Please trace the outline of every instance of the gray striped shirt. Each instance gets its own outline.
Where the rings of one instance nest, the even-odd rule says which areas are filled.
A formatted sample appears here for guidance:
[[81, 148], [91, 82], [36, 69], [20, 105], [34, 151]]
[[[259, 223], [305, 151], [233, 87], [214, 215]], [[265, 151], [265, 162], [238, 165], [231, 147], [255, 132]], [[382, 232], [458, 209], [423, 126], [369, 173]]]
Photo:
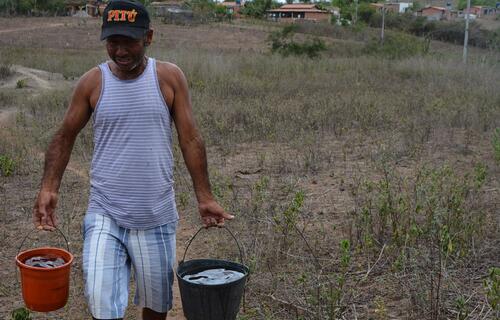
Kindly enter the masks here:
[[94, 150], [91, 169], [91, 186], [89, 204], [89, 211], [110, 216], [121, 226], [127, 228], [142, 229], [151, 228], [178, 220], [173, 184], [173, 166], [171, 120], [169, 110], [160, 90], [156, 70], [156, 60], [148, 58], [147, 67], [138, 78], [130, 80], [119, 80], [110, 70], [108, 63], [99, 64], [102, 76], [102, 84], [101, 93], [93, 117], [94, 141]]

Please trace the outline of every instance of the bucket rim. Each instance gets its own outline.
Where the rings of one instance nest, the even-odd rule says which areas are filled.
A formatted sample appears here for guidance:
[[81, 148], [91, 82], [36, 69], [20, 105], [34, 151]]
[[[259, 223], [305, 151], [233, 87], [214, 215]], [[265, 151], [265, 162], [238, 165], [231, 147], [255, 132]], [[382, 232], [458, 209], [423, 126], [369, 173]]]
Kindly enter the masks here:
[[[183, 276], [179, 273], [178, 268], [179, 270], [179, 265], [176, 269], [175, 274], [180, 285], [181, 282], [183, 286], [191, 287], [195, 287], [200, 288], [198, 287], [209, 288], [214, 289], [227, 287], [229, 285], [233, 285], [237, 283], [245, 282], [246, 283], [249, 278], [250, 274], [249, 268], [247, 266], [239, 264], [243, 267], [244, 271], [244, 276], [238, 279], [227, 283], [217, 284], [205, 284], [193, 283], [187, 280], [183, 279]], [[193, 260], [189, 260], [187, 261], [201, 260], [205, 260], [203, 261], [210, 260], [215, 260], [217, 259], [194, 259]], [[218, 261], [223, 261], [235, 263], [232, 261], [222, 260], [216, 260]]]
[[[17, 254], [15, 259], [18, 266], [25, 269], [45, 272], [56, 271], [54, 270], [64, 269], [71, 265], [74, 259], [74, 257], [72, 253], [66, 250], [61, 248], [51, 247], [37, 247], [39, 248], [34, 248], [23, 251]], [[23, 262], [21, 262], [20, 258], [21, 256], [31, 252], [34, 251], [43, 250], [41, 249], [46, 250], [48, 249], [53, 250], [57, 250], [58, 252], [62, 252], [61, 251], [69, 256], [69, 260], [64, 263], [63, 265], [56, 267], [50, 268], [46, 268], [31, 266], [28, 265]]]
[[[182, 261], [179, 263], [175, 271], [175, 274], [180, 284], [181, 281], [185, 285], [192, 287], [206, 286], [211, 288], [215, 288], [224, 287], [228, 285], [228, 283], [221, 284], [205, 285], [192, 283], [182, 278], [187, 274], [181, 275], [179, 272], [179, 268], [184, 264], [188, 262], [195, 261], [193, 262], [200, 261], [218, 261], [230, 263], [235, 264], [243, 268], [244, 273], [243, 277], [239, 279], [234, 281], [235, 282], [245, 281], [246, 282], [250, 275], [250, 271], [249, 267], [243, 264], [232, 261], [227, 260], [215, 259], [191, 259], [193, 260]], [[229, 282], [232, 283], [234, 282]]]
[[219, 259], [213, 259], [206, 258], [202, 259], [198, 259], [184, 260], [179, 262], [177, 268], [176, 267], [176, 272], [178, 271], [179, 267], [190, 262], [198, 262], [215, 261], [229, 263], [237, 265], [243, 267], [249, 274], [249, 267], [246, 265], [242, 263], [229, 260]]

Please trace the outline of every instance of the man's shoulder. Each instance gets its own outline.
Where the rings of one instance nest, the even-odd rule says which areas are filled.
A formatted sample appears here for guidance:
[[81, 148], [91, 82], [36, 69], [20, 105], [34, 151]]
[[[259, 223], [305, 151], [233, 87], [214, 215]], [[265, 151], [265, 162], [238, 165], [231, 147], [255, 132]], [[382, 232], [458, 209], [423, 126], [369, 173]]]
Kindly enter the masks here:
[[93, 83], [100, 83], [101, 77], [101, 71], [99, 67], [93, 67], [93, 68], [87, 71], [80, 79], [80, 81], [88, 82]]
[[74, 96], [83, 98], [87, 99], [97, 94], [101, 91], [101, 84], [102, 80], [101, 71], [98, 67], [94, 67], [81, 76], [76, 85], [74, 92]]
[[77, 87], [78, 87], [82, 89], [95, 89], [96, 87], [100, 87], [101, 83], [101, 71], [99, 67], [94, 67], [81, 76], [78, 82]]
[[184, 77], [184, 75], [182, 71], [176, 64], [169, 62], [161, 61], [157, 60], [156, 63], [157, 72], [160, 79], [160, 80], [165, 81], [172, 84], [178, 83], [180, 80], [181, 82]]

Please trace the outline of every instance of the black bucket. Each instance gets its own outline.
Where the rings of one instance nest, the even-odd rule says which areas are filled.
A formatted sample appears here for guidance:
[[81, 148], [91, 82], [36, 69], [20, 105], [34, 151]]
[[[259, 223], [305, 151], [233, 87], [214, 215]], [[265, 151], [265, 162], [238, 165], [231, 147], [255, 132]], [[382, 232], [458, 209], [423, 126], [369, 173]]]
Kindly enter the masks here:
[[[226, 227], [223, 227], [229, 232], [236, 242], [240, 251], [240, 258], [242, 263], [238, 263], [230, 261], [213, 259], [199, 259], [184, 261], [188, 249], [191, 243], [196, 236], [203, 228], [201, 228], [190, 240], [184, 253], [184, 257], [179, 264], [176, 273], [179, 284], [183, 309], [185, 317], [189, 320], [235, 320], [239, 310], [241, 299], [244, 293], [245, 285], [249, 272], [248, 266], [243, 265], [243, 256], [240, 245], [230, 230]], [[210, 285], [193, 283], [183, 279], [185, 275], [195, 274], [206, 270], [222, 268], [243, 273], [243, 277], [237, 280], [224, 284]]]

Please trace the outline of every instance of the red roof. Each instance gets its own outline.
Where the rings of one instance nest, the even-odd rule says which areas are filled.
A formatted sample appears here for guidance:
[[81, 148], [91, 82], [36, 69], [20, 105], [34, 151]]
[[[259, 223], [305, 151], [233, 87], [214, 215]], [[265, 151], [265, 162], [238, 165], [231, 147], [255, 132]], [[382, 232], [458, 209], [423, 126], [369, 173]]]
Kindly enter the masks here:
[[443, 7], [431, 6], [429, 7], [423, 8], [422, 11], [425, 10], [429, 10], [429, 9], [441, 11], [446, 11], [447, 9]]
[[328, 11], [326, 10], [322, 10], [317, 8], [315, 4], [286, 4], [277, 9], [267, 10], [267, 12], [305, 12], [324, 13], [328, 13]]
[[219, 3], [222, 5], [228, 7], [232, 7], [241, 6], [235, 2], [221, 2], [223, 3]]
[[284, 5], [279, 8], [281, 9], [316, 9], [316, 5], [314, 4], [284, 4]]

